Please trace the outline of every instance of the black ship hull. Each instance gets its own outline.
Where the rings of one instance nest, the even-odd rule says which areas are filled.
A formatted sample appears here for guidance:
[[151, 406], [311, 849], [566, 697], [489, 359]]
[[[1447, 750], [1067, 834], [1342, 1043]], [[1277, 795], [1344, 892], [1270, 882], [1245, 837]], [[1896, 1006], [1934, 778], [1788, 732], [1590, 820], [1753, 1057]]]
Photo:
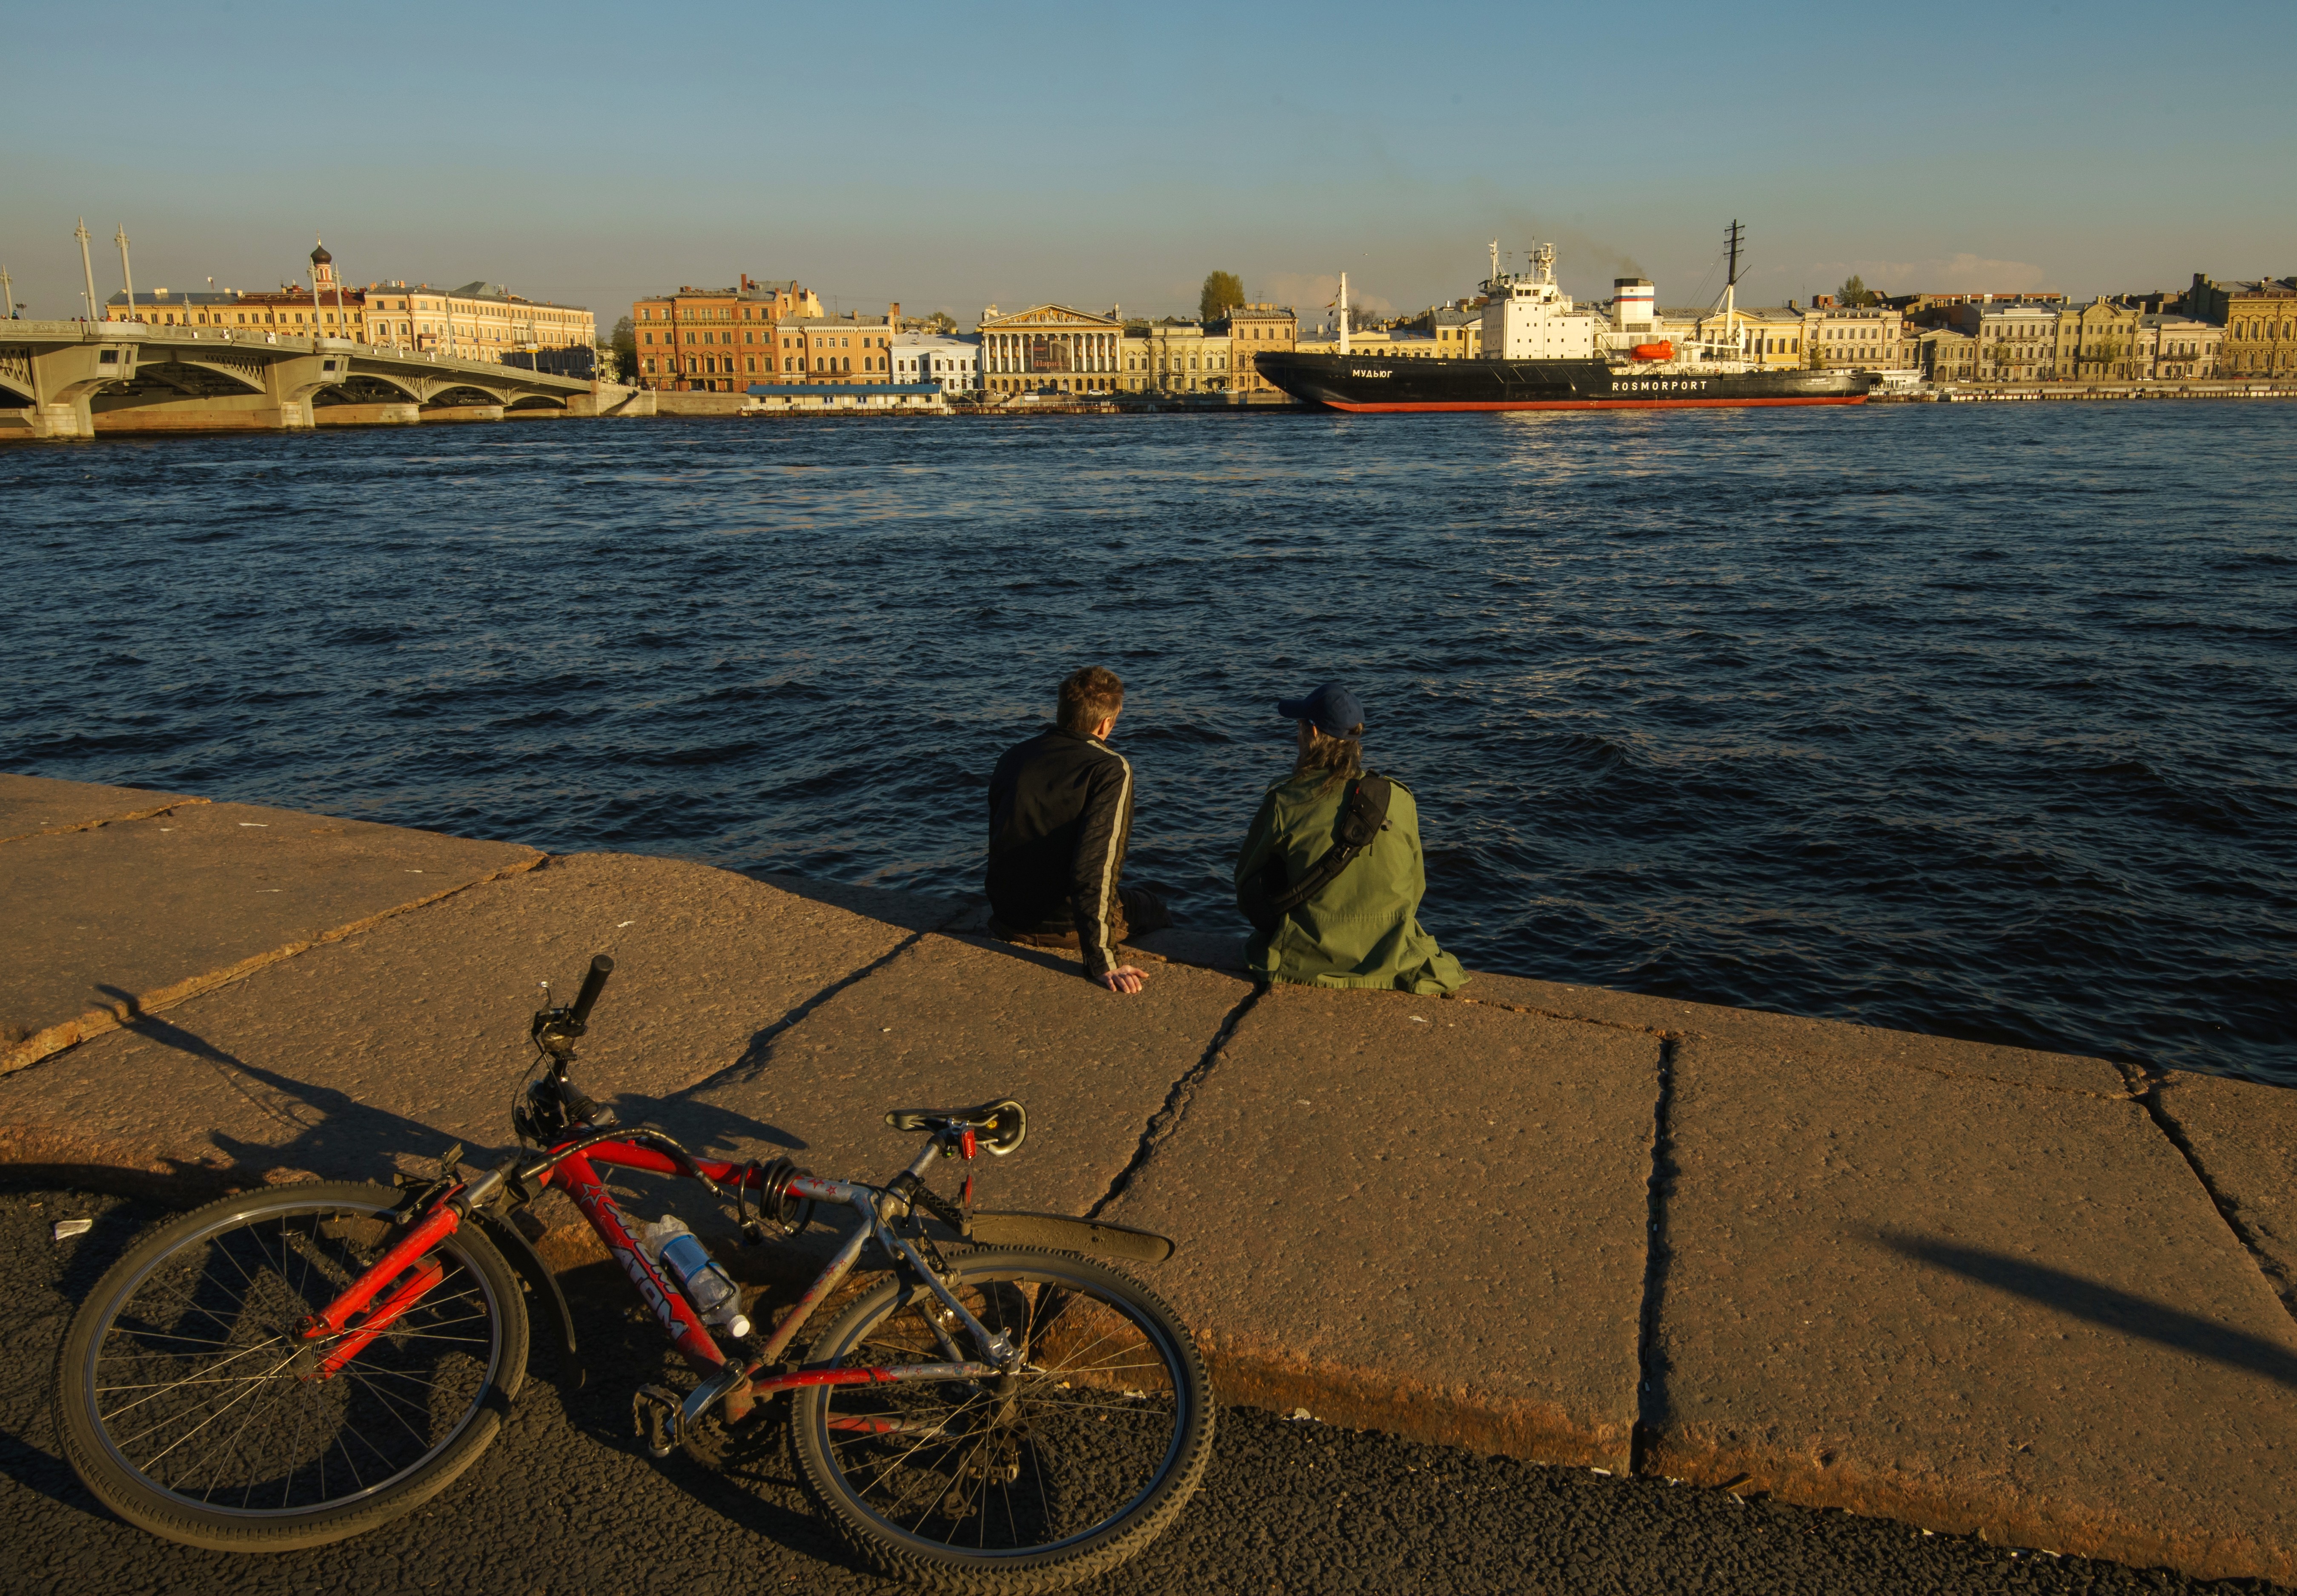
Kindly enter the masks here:
[[1720, 374], [1615, 368], [1602, 360], [1418, 359], [1274, 352], [1259, 354], [1255, 363], [1262, 377], [1297, 399], [1352, 412], [1404, 412], [1660, 408], [1859, 404], [1866, 401], [1871, 380], [1865, 373], [1780, 371]]

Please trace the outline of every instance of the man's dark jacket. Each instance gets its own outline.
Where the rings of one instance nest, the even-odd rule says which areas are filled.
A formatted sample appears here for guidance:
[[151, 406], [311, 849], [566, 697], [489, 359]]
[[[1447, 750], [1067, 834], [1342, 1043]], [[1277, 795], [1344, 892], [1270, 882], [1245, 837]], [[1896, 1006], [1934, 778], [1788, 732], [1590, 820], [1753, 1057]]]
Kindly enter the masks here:
[[1076, 931], [1088, 977], [1098, 978], [1116, 966], [1112, 926], [1132, 816], [1132, 782], [1129, 762], [1098, 738], [1054, 728], [1007, 751], [995, 768], [989, 788], [990, 838], [985, 889], [998, 920], [1013, 932], [1042, 934]]

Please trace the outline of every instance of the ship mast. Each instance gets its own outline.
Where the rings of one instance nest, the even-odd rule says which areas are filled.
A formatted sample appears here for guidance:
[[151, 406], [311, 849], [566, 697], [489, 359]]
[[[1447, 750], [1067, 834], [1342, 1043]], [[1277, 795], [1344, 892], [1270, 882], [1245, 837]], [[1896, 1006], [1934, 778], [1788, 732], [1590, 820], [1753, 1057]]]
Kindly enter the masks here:
[[1338, 303], [1339, 353], [1344, 356], [1350, 354], [1349, 322], [1346, 275], [1345, 271], [1340, 276]]
[[1726, 234], [1729, 258], [1725, 292], [1725, 327], [1726, 341], [1734, 350], [1738, 348], [1735, 333], [1735, 283], [1739, 274], [1738, 262], [1743, 238], [1742, 225], [1735, 219], [1729, 225]]

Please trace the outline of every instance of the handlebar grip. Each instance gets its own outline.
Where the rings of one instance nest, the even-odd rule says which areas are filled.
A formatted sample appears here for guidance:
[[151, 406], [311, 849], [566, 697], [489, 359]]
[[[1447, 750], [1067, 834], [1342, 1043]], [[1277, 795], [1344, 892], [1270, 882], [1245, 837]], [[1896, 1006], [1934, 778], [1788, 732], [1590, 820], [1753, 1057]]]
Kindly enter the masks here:
[[614, 967], [614, 960], [605, 954], [595, 956], [568, 1017], [575, 1026], [584, 1026]]

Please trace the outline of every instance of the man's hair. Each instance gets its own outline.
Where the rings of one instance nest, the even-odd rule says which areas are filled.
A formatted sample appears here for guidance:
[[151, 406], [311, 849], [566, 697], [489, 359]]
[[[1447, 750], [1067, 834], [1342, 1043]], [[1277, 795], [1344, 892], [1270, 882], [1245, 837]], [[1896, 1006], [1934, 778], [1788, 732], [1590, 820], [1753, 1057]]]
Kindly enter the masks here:
[[1124, 684], [1111, 670], [1093, 665], [1077, 670], [1064, 680], [1059, 689], [1058, 723], [1062, 730], [1079, 736], [1090, 736], [1099, 722], [1121, 712], [1124, 701]]

